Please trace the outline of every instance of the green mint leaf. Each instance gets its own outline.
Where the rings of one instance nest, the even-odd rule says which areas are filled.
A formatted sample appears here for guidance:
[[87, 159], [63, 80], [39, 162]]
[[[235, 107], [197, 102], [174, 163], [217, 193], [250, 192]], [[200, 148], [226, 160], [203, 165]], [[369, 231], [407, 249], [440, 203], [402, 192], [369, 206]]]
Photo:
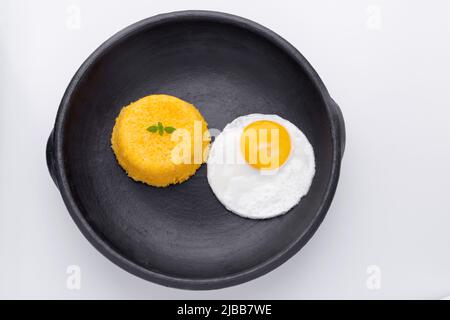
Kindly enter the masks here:
[[176, 129], [173, 127], [169, 127], [171, 126], [167, 127], [164, 128], [165, 132], [169, 134], [173, 133]]
[[158, 132], [160, 136], [161, 134], [161, 137], [164, 133], [165, 132], [169, 134], [173, 133], [176, 129], [176, 128], [170, 126], [166, 127], [165, 128], [161, 122], [158, 122], [157, 124], [150, 126], [147, 129], [147, 131], [154, 133]]

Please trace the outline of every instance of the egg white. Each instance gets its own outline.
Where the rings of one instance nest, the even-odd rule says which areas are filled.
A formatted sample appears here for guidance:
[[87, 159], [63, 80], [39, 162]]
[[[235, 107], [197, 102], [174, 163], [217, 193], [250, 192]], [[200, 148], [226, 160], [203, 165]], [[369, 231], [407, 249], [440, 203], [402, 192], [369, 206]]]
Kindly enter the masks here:
[[[292, 123], [276, 115], [252, 114], [238, 117], [226, 126], [222, 132], [216, 137], [209, 154], [207, 162], [207, 179], [212, 190], [218, 199], [229, 211], [246, 218], [259, 219], [271, 218], [285, 213], [300, 202], [301, 198], [309, 191], [315, 172], [315, 160], [313, 148], [304, 134]], [[270, 120], [282, 125], [289, 133], [291, 140], [291, 152], [288, 159], [280, 168], [273, 170], [258, 170], [247, 164], [240, 150], [240, 138], [246, 126], [251, 123], [260, 120]]]

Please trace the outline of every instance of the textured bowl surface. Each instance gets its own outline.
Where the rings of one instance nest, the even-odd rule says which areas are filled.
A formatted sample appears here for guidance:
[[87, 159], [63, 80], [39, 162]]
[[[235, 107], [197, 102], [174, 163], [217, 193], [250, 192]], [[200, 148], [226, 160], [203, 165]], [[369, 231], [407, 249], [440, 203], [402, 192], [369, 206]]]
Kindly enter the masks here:
[[[50, 170], [72, 216], [83, 233], [104, 255], [125, 269], [145, 279], [169, 286], [192, 289], [208, 289], [224, 287], [250, 280], [273, 269], [297, 252], [309, 239], [324, 217], [332, 199], [338, 179], [343, 140], [342, 125], [323, 84], [304, 58], [289, 44], [269, 30], [248, 20], [220, 13], [200, 11], [188, 11], [161, 15], [139, 22], [116, 34], [89, 57], [74, 77], [62, 101], [47, 151]], [[194, 104], [199, 109], [211, 128], [221, 129], [238, 116], [254, 113], [276, 114], [292, 122], [304, 132], [315, 149], [316, 174], [309, 192], [291, 212], [280, 217], [261, 221], [242, 218], [227, 211], [214, 196], [207, 182], [205, 164], [185, 183], [165, 188], [156, 188], [131, 180], [118, 164], [111, 148], [110, 138], [115, 119], [123, 106], [144, 96], [158, 93], [170, 94]]]

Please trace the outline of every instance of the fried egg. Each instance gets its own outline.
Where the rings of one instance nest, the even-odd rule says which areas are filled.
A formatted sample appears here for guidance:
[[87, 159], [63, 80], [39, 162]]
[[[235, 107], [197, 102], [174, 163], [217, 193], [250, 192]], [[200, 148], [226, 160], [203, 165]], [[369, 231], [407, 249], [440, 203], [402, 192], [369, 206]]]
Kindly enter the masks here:
[[315, 172], [315, 160], [313, 148], [304, 134], [292, 123], [276, 115], [252, 114], [237, 118], [226, 126], [222, 132], [216, 137], [209, 154], [207, 162], [207, 177], [209, 185], [217, 198], [229, 211], [246, 218], [259, 219], [271, 218], [285, 213], [300, 202], [301, 198], [307, 194], [312, 183]]

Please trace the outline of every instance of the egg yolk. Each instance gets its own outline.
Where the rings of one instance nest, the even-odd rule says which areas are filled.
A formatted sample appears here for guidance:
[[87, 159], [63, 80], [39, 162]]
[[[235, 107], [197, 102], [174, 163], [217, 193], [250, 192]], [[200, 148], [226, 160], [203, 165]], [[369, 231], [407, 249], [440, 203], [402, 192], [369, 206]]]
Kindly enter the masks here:
[[272, 170], [282, 166], [288, 158], [291, 150], [291, 141], [288, 131], [281, 125], [275, 122], [267, 120], [260, 120], [249, 124], [245, 127], [240, 140], [241, 151], [247, 163], [253, 167], [260, 170]]

